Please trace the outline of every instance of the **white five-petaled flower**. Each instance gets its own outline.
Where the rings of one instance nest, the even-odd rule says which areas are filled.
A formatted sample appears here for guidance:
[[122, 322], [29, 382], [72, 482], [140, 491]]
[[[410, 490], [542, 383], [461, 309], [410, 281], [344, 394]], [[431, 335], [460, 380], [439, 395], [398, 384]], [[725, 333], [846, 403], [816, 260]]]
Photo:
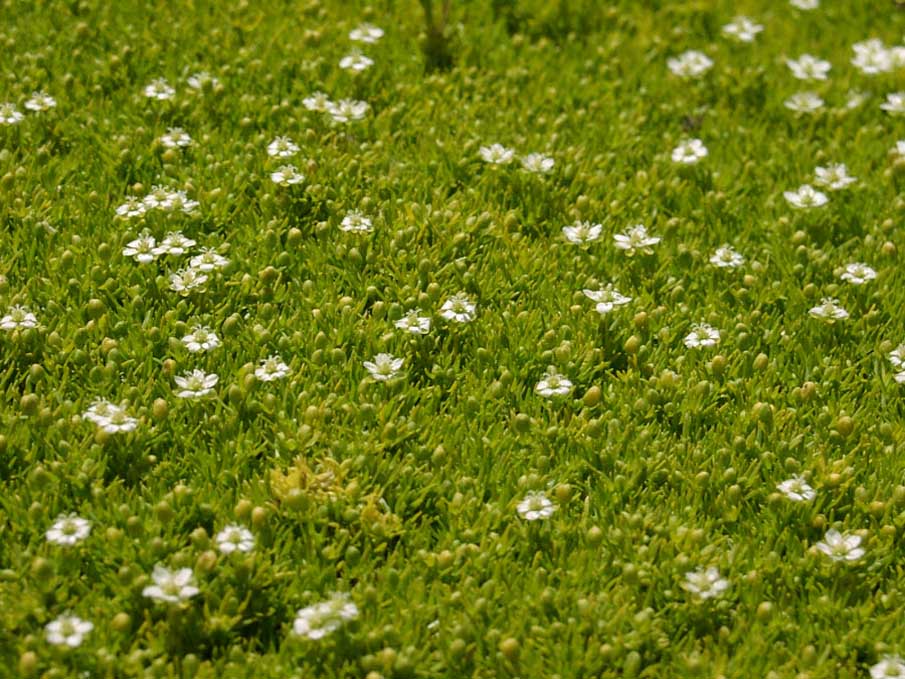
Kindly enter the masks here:
[[220, 341], [218, 336], [208, 327], [195, 324], [190, 333], [184, 336], [181, 341], [189, 352], [194, 353], [209, 351], [220, 346]]
[[180, 398], [201, 398], [211, 393], [218, 382], [218, 375], [211, 373], [207, 373], [199, 369], [195, 369], [180, 376], [175, 376], [174, 380], [179, 390], [175, 395]]
[[93, 422], [106, 433], [111, 434], [130, 432], [136, 429], [138, 425], [138, 420], [128, 415], [125, 409], [104, 399], [96, 399], [83, 414], [82, 418]]
[[881, 40], [875, 38], [854, 44], [852, 48], [854, 53], [851, 63], [865, 75], [874, 75], [892, 70], [894, 62], [892, 53]]
[[219, 550], [223, 553], [227, 554], [235, 552], [249, 552], [253, 550], [255, 543], [255, 539], [251, 531], [244, 527], [236, 525], [229, 525], [216, 534], [215, 541]]
[[693, 50], [689, 50], [675, 57], [667, 59], [667, 65], [669, 69], [674, 75], [685, 78], [694, 78], [699, 77], [711, 69], [713, 65], [713, 61], [700, 51]]
[[748, 17], [744, 16], [739, 16], [734, 18], [731, 22], [722, 27], [723, 34], [740, 42], [747, 43], [753, 42], [757, 35], [763, 30], [763, 26], [758, 24]]
[[716, 249], [714, 253], [709, 260], [711, 264], [720, 268], [737, 268], [743, 265], [745, 260], [743, 256], [735, 250], [730, 245], [723, 245]]
[[273, 381], [286, 377], [290, 371], [289, 367], [278, 355], [273, 355], [261, 360], [258, 366], [255, 370], [255, 377], [259, 380], [265, 382]]
[[358, 608], [347, 593], [335, 593], [327, 600], [298, 610], [293, 625], [293, 634], [311, 640], [319, 640], [338, 630], [344, 623], [356, 619], [359, 614]]
[[902, 91], [888, 94], [885, 102], [880, 105], [881, 109], [893, 115], [900, 115], [905, 114], [905, 92]]
[[0, 319], [0, 329], [9, 332], [19, 329], [26, 329], [35, 328], [39, 325], [35, 314], [26, 307], [21, 305], [14, 305], [8, 309], [7, 313]]
[[784, 103], [785, 107], [793, 111], [800, 113], [811, 113], [815, 112], [823, 107], [825, 102], [817, 93], [810, 91], [804, 91], [795, 93], [786, 99]]
[[849, 317], [849, 313], [839, 303], [836, 298], [826, 297], [822, 299], [820, 304], [810, 309], [809, 313], [812, 317], [819, 318], [829, 321], [845, 319]]
[[47, 624], [45, 628], [45, 638], [47, 642], [53, 645], [75, 648], [81, 645], [85, 637], [93, 630], [94, 626], [91, 622], [84, 620], [77, 616], [69, 614], [64, 614]]
[[421, 309], [415, 309], [410, 311], [394, 323], [395, 327], [406, 331], [413, 334], [424, 335], [430, 332], [431, 321], [430, 317], [421, 315]]
[[481, 146], [478, 153], [485, 162], [496, 165], [504, 165], [509, 163], [515, 158], [515, 152], [498, 143], [494, 143], [489, 146]]
[[797, 60], [787, 59], [786, 63], [795, 78], [801, 80], [827, 80], [827, 74], [831, 68], [831, 63], [809, 54], [803, 54]]
[[145, 87], [143, 92], [146, 97], [158, 100], [167, 100], [172, 99], [175, 95], [175, 89], [171, 86], [165, 78], [159, 78], [152, 81]]
[[51, 543], [63, 546], [72, 546], [86, 539], [90, 533], [91, 529], [91, 522], [74, 514], [60, 515], [46, 532], [46, 539]]
[[186, 295], [193, 290], [201, 287], [207, 282], [208, 278], [207, 274], [200, 270], [192, 267], [188, 267], [170, 274], [169, 278], [171, 290]]
[[196, 246], [196, 241], [187, 237], [181, 232], [169, 232], [160, 243], [154, 248], [153, 253], [158, 256], [165, 255], [181, 256], [190, 248]]
[[702, 568], [686, 573], [685, 580], [681, 585], [683, 589], [702, 599], [708, 599], [717, 597], [724, 593], [730, 586], [730, 582], [726, 579], [721, 577], [718, 568], [714, 567]]
[[530, 492], [517, 504], [517, 511], [526, 521], [534, 521], [549, 518], [556, 510], [556, 505], [542, 492]]
[[183, 568], [173, 571], [158, 564], [154, 568], [152, 575], [153, 584], [144, 588], [142, 592], [143, 596], [165, 602], [172, 603], [179, 603], [187, 600], [201, 592], [195, 585], [193, 570], [189, 568]]
[[229, 259], [217, 253], [215, 249], [207, 247], [208, 248], [201, 248], [198, 254], [192, 257], [189, 262], [191, 268], [205, 273], [226, 267], [229, 263]]
[[158, 139], [159, 143], [166, 148], [186, 148], [192, 144], [192, 140], [189, 134], [185, 132], [182, 128], [169, 128], [167, 132]]
[[122, 254], [127, 257], [131, 257], [140, 263], [148, 263], [153, 261], [159, 256], [155, 253], [156, 245], [156, 239], [145, 230], [135, 239], [126, 244], [123, 249]]
[[288, 136], [278, 136], [268, 145], [267, 150], [268, 155], [272, 157], [286, 158], [294, 155], [298, 153], [300, 149]]
[[212, 88], [220, 86], [220, 81], [209, 73], [205, 71], [201, 71], [188, 77], [186, 81], [190, 88], [198, 91], [203, 90], [206, 85]]
[[816, 492], [806, 481], [802, 476], [794, 476], [776, 485], [777, 489], [785, 495], [789, 499], [796, 502], [811, 501], [816, 497]]
[[715, 346], [720, 340], [720, 331], [705, 323], [701, 323], [693, 326], [691, 332], [685, 337], [684, 342], [685, 346], [689, 348], [694, 348]]
[[366, 56], [360, 53], [352, 53], [342, 58], [339, 63], [340, 68], [358, 73], [365, 70], [374, 64], [373, 60]]
[[790, 5], [798, 9], [807, 11], [815, 9], [819, 7], [819, 0], [790, 0]]
[[464, 293], [460, 292], [446, 299], [440, 309], [440, 316], [447, 320], [451, 320], [461, 323], [467, 323], [475, 319], [476, 304]]
[[540, 174], [544, 174], [549, 173], [553, 169], [555, 162], [553, 158], [539, 153], [531, 153], [521, 158], [521, 164], [523, 169], [529, 172]]
[[630, 303], [632, 298], [621, 294], [612, 284], [609, 284], [598, 290], [585, 289], [582, 291], [584, 295], [596, 303], [596, 311], [602, 315], [608, 313], [617, 307]]
[[859, 559], [865, 554], [865, 550], [861, 546], [862, 539], [859, 535], [848, 533], [841, 533], [835, 529], [829, 529], [826, 534], [823, 541], [818, 542], [816, 546], [817, 549], [828, 556], [835, 561], [854, 561]]
[[57, 103], [53, 97], [42, 91], [35, 91], [23, 106], [28, 110], [35, 112], [42, 112], [50, 109], [56, 107]]
[[277, 184], [282, 186], [286, 186], [298, 184], [304, 181], [305, 176], [297, 170], [295, 166], [290, 164], [281, 166], [270, 175], [272, 181]]
[[818, 166], [815, 170], [815, 184], [834, 191], [843, 189], [855, 182], [856, 178], [848, 175], [846, 164], [838, 163], [822, 167]]
[[568, 379], [553, 369], [548, 369], [536, 386], [535, 391], [539, 394], [548, 398], [564, 396], [568, 395], [573, 389], [573, 383]]
[[634, 254], [637, 251], [647, 254], [652, 254], [651, 246], [658, 244], [661, 238], [649, 235], [646, 227], [642, 224], [637, 224], [630, 227], [625, 234], [614, 234], [615, 247], [619, 249], [624, 250], [630, 255]]
[[845, 270], [840, 274], [840, 278], [855, 285], [860, 285], [877, 278], [877, 273], [873, 268], [864, 263], [855, 262], [846, 265]]
[[800, 186], [796, 191], [785, 191], [783, 195], [788, 203], [794, 208], [799, 209], [803, 209], [824, 206], [828, 201], [828, 197], [823, 193], [813, 188], [812, 186], [807, 184]]
[[356, 232], [363, 233], [373, 231], [372, 220], [358, 211], [349, 211], [343, 219], [339, 227], [342, 231], [349, 232]]
[[905, 368], [905, 343], [899, 345], [889, 353], [888, 358], [891, 364], [896, 368]]
[[708, 155], [708, 150], [700, 139], [691, 139], [682, 142], [676, 146], [672, 152], [671, 157], [673, 162], [681, 164], [689, 165], [697, 163]]
[[147, 207], [143, 199], [135, 197], [129, 197], [126, 202], [116, 207], [116, 216], [126, 219], [143, 216], [147, 212]]
[[576, 244], [586, 244], [598, 240], [602, 233], [603, 228], [601, 224], [593, 224], [588, 221], [576, 221], [573, 225], [562, 227], [563, 234], [569, 242]]
[[302, 100], [302, 104], [307, 110], [316, 112], [325, 113], [329, 112], [332, 103], [327, 94], [320, 91], [317, 91]]
[[24, 115], [19, 111], [13, 103], [0, 103], [0, 124], [7, 125], [14, 125], [19, 123], [24, 119]]
[[397, 376], [403, 365], [405, 359], [393, 357], [395, 356], [385, 353], [378, 353], [372, 361], [364, 361], [363, 365], [370, 375], [375, 381], [387, 381]]
[[369, 44], [374, 44], [384, 35], [384, 31], [378, 27], [368, 23], [364, 23], [349, 32], [349, 39], [356, 42], [361, 42]]
[[870, 675], [871, 679], [905, 679], [905, 659], [897, 655], [885, 655], [874, 665], [870, 669]]
[[334, 122], [347, 123], [351, 121], [362, 120], [368, 112], [369, 106], [367, 102], [363, 101], [347, 99], [343, 99], [339, 101], [331, 104], [327, 110]]

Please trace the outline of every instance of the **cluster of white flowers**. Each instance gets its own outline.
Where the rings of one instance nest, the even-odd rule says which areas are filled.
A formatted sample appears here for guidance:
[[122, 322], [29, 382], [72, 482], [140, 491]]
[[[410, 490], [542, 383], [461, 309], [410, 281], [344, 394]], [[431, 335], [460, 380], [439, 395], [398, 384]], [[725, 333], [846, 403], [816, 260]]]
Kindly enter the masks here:
[[[479, 147], [479, 155], [484, 162], [493, 165], [508, 165], [516, 159], [516, 152], [498, 143], [494, 143], [488, 146]], [[519, 157], [522, 168], [526, 171], [537, 174], [547, 174], [552, 171], [556, 161], [551, 157], [540, 153], [533, 152]]]
[[130, 219], [143, 217], [147, 213], [151, 211], [158, 211], [166, 213], [181, 214], [192, 216], [196, 215], [199, 207], [198, 201], [189, 198], [186, 192], [182, 190], [175, 190], [166, 186], [155, 185], [147, 195], [142, 198], [133, 197], [128, 199], [116, 208], [116, 216], [123, 219]]

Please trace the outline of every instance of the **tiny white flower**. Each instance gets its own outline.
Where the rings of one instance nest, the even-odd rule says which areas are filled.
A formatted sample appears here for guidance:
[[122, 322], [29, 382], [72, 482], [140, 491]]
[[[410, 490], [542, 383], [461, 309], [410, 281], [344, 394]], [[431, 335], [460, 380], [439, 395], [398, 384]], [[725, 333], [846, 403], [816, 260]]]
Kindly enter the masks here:
[[84, 620], [77, 616], [69, 614], [64, 614], [47, 624], [45, 628], [45, 638], [47, 642], [53, 645], [75, 648], [81, 645], [84, 639], [94, 628], [93, 623]]
[[59, 516], [46, 532], [46, 537], [47, 541], [57, 545], [69, 547], [74, 545], [86, 539], [90, 533], [91, 529], [91, 522], [74, 514]]
[[689, 348], [694, 348], [715, 346], [720, 340], [720, 331], [705, 323], [694, 325], [691, 332], [685, 337], [684, 342], [685, 346]]
[[188, 77], [186, 82], [192, 89], [200, 91], [207, 85], [214, 88], [220, 85], [220, 81], [209, 73], [205, 71], [201, 71]]
[[597, 304], [595, 310], [602, 315], [608, 313], [617, 307], [630, 303], [632, 298], [621, 294], [612, 284], [609, 284], [598, 290], [583, 289], [583, 294]]
[[82, 416], [82, 418], [93, 422], [103, 431], [109, 434], [123, 433], [130, 432], [136, 429], [138, 425], [138, 419], [129, 416], [123, 407], [115, 405], [104, 399], [98, 399], [93, 402]]
[[877, 272], [872, 268], [864, 263], [856, 262], [846, 265], [844, 272], [840, 274], [840, 278], [855, 285], [860, 285], [877, 278]]
[[835, 561], [854, 561], [859, 559], [865, 554], [865, 550], [860, 546], [862, 539], [860, 536], [849, 533], [841, 533], [834, 529], [829, 529], [826, 534], [823, 541], [816, 543], [817, 549], [828, 556]]
[[831, 164], [826, 167], [817, 167], [815, 170], [815, 184], [825, 187], [830, 190], [841, 190], [854, 183], [857, 179], [848, 175], [846, 164], [837, 163], [839, 164]]
[[796, 502], [811, 501], [816, 497], [816, 491], [800, 476], [795, 476], [778, 484], [776, 487], [781, 492], [789, 499]]
[[637, 251], [647, 254], [652, 253], [651, 246], [658, 244], [661, 241], [660, 237], [650, 236], [646, 227], [642, 224], [637, 224], [630, 227], [626, 233], [614, 235], [615, 247], [619, 249], [624, 250], [630, 255], [634, 254]]
[[24, 116], [16, 107], [13, 103], [0, 103], [0, 124], [7, 125], [14, 125], [19, 123], [24, 120]]
[[603, 228], [601, 224], [593, 224], [588, 221], [576, 221], [574, 225], [562, 227], [563, 234], [569, 242], [576, 244], [586, 244], [598, 240], [602, 233]]
[[155, 249], [154, 247], [153, 253], [158, 256], [165, 255], [181, 256], [190, 248], [196, 246], [196, 241], [186, 237], [182, 232], [169, 232]]
[[871, 39], [853, 45], [854, 54], [851, 63], [865, 75], [874, 75], [891, 71], [893, 67], [893, 55], [880, 39]]
[[170, 282], [170, 289], [181, 294], [185, 295], [195, 289], [201, 287], [208, 281], [208, 276], [205, 272], [192, 267], [188, 267], [170, 274], [169, 278]]
[[398, 320], [394, 324], [396, 328], [401, 329], [413, 334], [425, 335], [430, 332], [431, 321], [430, 317], [420, 315], [421, 309], [414, 309]]
[[685, 590], [702, 599], [708, 599], [717, 597], [724, 593], [730, 586], [730, 582], [726, 579], [721, 577], [719, 570], [715, 567], [704, 568], [686, 573], [685, 580], [681, 585]]
[[158, 255], [154, 252], [156, 248], [156, 239], [145, 230], [138, 238], [131, 241], [123, 248], [122, 254], [127, 257], [131, 257], [140, 263], [148, 263], [154, 261]]
[[151, 190], [142, 200], [145, 210], [162, 209], [168, 209], [171, 203], [173, 192], [168, 186], [154, 185]]
[[549, 369], [535, 387], [535, 391], [539, 394], [548, 398], [564, 396], [568, 395], [573, 389], [573, 383], [568, 379], [554, 370]]
[[159, 138], [160, 144], [166, 148], [170, 149], [175, 148], [186, 148], [192, 144], [192, 138], [181, 128], [169, 128], [167, 132]]
[[293, 625], [293, 634], [311, 640], [319, 640], [339, 629], [343, 623], [356, 619], [359, 615], [359, 610], [347, 593], [335, 593], [328, 600], [298, 610]]
[[236, 525], [229, 525], [215, 535], [215, 541], [219, 550], [225, 554], [236, 552], [248, 553], [254, 549], [255, 541], [254, 535], [247, 528]]
[[352, 53], [342, 58], [339, 63], [340, 68], [358, 73], [362, 72], [374, 64], [373, 60], [362, 54], [358, 53]]
[[327, 94], [317, 91], [308, 97], [304, 98], [302, 102], [305, 108], [310, 111], [325, 113], [329, 112], [332, 103]]
[[881, 109], [893, 115], [901, 115], [905, 114], [905, 92], [897, 92], [888, 94], [885, 102], [880, 105]]
[[344, 99], [330, 105], [328, 109], [329, 114], [335, 122], [344, 123], [364, 119], [369, 109], [368, 102], [348, 99]]
[[363, 362], [364, 367], [370, 374], [371, 378], [377, 381], [387, 381], [397, 376], [405, 360], [401, 358], [396, 358], [390, 354], [384, 353], [379, 353], [374, 357], [373, 362], [369, 361]]
[[816, 92], [804, 91], [793, 94], [785, 100], [784, 105], [786, 108], [799, 113], [811, 113], [815, 112], [823, 107], [825, 102]]
[[474, 320], [475, 314], [476, 306], [465, 293], [460, 292], [447, 299], [441, 307], [440, 314], [444, 319], [464, 323]]
[[896, 368], [905, 368], [905, 343], [899, 345], [889, 353], [888, 358], [891, 364]]
[[161, 207], [166, 210], [172, 212], [180, 211], [186, 214], [190, 215], [194, 214], [199, 206], [199, 202], [188, 198], [186, 192], [181, 190], [170, 193], [165, 202]]
[[273, 355], [261, 360], [255, 371], [255, 377], [262, 382], [269, 382], [286, 377], [290, 371], [289, 366], [278, 356]]
[[147, 210], [146, 205], [143, 200], [135, 197], [129, 197], [126, 202], [116, 208], [116, 216], [127, 219], [144, 215]]
[[671, 157], [673, 162], [681, 164], [689, 165], [697, 163], [708, 155], [708, 150], [700, 139], [692, 139], [680, 143], [672, 152]]
[[206, 373], [202, 370], [196, 369], [179, 376], [175, 376], [174, 380], [179, 389], [176, 393], [176, 397], [190, 399], [201, 398], [211, 393], [217, 384], [219, 379], [218, 375], [211, 373]]
[[286, 186], [298, 184], [305, 180], [305, 176], [299, 172], [294, 165], [283, 165], [269, 175], [272, 181], [277, 184], [282, 186]]
[[25, 102], [24, 107], [28, 110], [35, 112], [42, 112], [50, 109], [56, 107], [57, 103], [55, 99], [46, 93], [41, 91], [37, 91]]
[[267, 150], [268, 155], [272, 157], [278, 157], [283, 158], [290, 157], [298, 153], [300, 149], [289, 137], [283, 136], [278, 136], [268, 145]]
[[753, 42], [757, 35], [763, 30], [763, 26], [744, 16], [738, 16], [729, 23], [722, 27], [722, 33], [729, 37], [744, 43], [749, 43]]
[[374, 44], [384, 35], [384, 31], [380, 28], [370, 24], [365, 23], [360, 25], [349, 33], [349, 39], [356, 42], [361, 42], [369, 44]]
[[670, 71], [675, 75], [684, 78], [698, 78], [713, 67], [713, 61], [700, 51], [690, 50], [667, 60], [667, 65]]
[[897, 655], [885, 655], [874, 665], [870, 669], [870, 675], [871, 679], [905, 679], [905, 659]]
[[531, 153], [521, 158], [521, 163], [524, 170], [538, 174], [546, 174], [553, 170], [555, 162], [553, 158], [539, 153]]
[[217, 253], [215, 249], [211, 248], [201, 248], [198, 254], [192, 257], [189, 262], [191, 268], [202, 272], [209, 272], [226, 267], [229, 263], [229, 259]]
[[499, 165], [504, 165], [509, 163], [514, 159], [515, 155], [514, 151], [505, 147], [497, 142], [489, 146], [482, 146], [479, 150], [479, 154], [484, 161], [490, 164]]
[[181, 340], [189, 352], [194, 353], [209, 351], [220, 346], [220, 341], [218, 336], [206, 326], [197, 325], [192, 328], [190, 333], [184, 336]]
[[803, 54], [797, 60], [787, 59], [786, 63], [795, 78], [801, 80], [826, 80], [828, 72], [831, 70], [831, 64], [827, 61], [809, 54]]
[[905, 159], [905, 140], [896, 141], [896, 145], [892, 148], [890, 152], [899, 159]]
[[350, 211], [343, 219], [339, 227], [342, 231], [349, 232], [357, 232], [361, 233], [373, 231], [372, 220], [361, 213], [357, 211]]
[[154, 80], [144, 88], [144, 96], [157, 100], [167, 100], [172, 99], [175, 95], [175, 89], [171, 86], [165, 78], [160, 78]]
[[783, 194], [787, 202], [793, 207], [797, 209], [803, 209], [822, 206], [828, 203], [828, 197], [823, 193], [814, 189], [812, 186], [806, 184], [801, 186], [796, 191], [785, 191]]
[[846, 101], [845, 108], [849, 110], [853, 110], [859, 107], [869, 98], [869, 94], [858, 90], [849, 90]]
[[184, 568], [174, 571], [157, 564], [154, 568], [152, 575], [153, 584], [144, 588], [142, 594], [146, 597], [169, 603], [179, 603], [187, 600], [201, 592], [195, 585], [193, 571], [189, 568]]
[[558, 507], [542, 492], [530, 492], [517, 504], [517, 511], [526, 521], [533, 521], [550, 518]]
[[822, 299], [820, 304], [810, 309], [809, 313], [812, 317], [819, 318], [830, 321], [845, 319], [849, 317], [849, 313], [839, 304], [838, 299], [827, 297]]
[[790, 5], [798, 9], [807, 11], [815, 9], [819, 7], [819, 0], [790, 0]]
[[8, 309], [7, 313], [0, 320], [0, 329], [10, 332], [14, 330], [35, 328], [39, 325], [35, 314], [26, 307], [19, 305], [14, 305]]
[[721, 268], [737, 268], [743, 265], [745, 260], [743, 256], [728, 245], [723, 245], [715, 250], [714, 254], [709, 259], [710, 263]]

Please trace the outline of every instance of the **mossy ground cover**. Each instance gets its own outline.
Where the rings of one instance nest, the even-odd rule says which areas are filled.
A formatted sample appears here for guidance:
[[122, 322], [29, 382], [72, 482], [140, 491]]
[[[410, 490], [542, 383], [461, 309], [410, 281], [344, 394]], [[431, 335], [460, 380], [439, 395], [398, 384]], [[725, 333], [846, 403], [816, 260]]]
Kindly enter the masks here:
[[905, 677], [905, 489], [903, 209], [905, 205], [905, 12], [888, 0], [627, 1], [557, 0], [171, 3], [7, 0], [0, 7], [0, 399], [0, 677], [772, 677]]

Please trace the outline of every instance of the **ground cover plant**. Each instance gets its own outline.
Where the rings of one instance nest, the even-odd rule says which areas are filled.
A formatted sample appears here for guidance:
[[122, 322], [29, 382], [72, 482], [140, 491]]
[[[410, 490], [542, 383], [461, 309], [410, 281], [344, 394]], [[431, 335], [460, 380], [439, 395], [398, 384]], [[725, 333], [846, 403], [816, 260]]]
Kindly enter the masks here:
[[0, 677], [799, 677], [905, 677], [905, 456], [905, 282], [902, 271], [905, 170], [905, 13], [891, 0], [614, 1], [303, 0], [267, 3], [0, 2], [0, 377]]

